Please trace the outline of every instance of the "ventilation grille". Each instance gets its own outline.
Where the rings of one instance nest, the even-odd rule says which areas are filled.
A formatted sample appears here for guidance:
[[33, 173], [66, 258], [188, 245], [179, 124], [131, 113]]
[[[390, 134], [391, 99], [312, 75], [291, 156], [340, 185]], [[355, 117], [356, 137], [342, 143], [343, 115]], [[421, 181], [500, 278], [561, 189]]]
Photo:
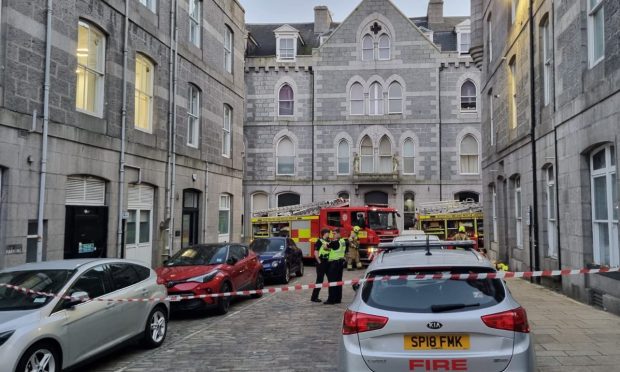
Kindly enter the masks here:
[[154, 196], [154, 190], [152, 187], [145, 185], [129, 185], [128, 190], [128, 209], [140, 209], [149, 210], [153, 208]]
[[66, 205], [73, 205], [101, 206], [105, 205], [105, 182], [96, 178], [84, 177], [68, 177], [66, 187]]
[[600, 292], [593, 290], [591, 292], [591, 305], [598, 308], [602, 309], [604, 308], [603, 303], [603, 294]]

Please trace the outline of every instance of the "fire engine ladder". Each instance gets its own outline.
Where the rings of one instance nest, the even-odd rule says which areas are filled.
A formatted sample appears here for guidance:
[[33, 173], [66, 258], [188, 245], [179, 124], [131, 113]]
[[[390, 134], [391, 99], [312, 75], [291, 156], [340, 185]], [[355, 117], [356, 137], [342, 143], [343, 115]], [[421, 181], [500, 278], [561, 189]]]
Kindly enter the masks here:
[[335, 199], [317, 202], [307, 204], [273, 208], [269, 209], [254, 211], [253, 213], [253, 217], [265, 217], [288, 216], [314, 215], [319, 213], [320, 209], [328, 207], [340, 207], [349, 205], [349, 199], [337, 198], [339, 199]]
[[469, 200], [461, 201], [455, 200], [423, 203], [419, 203], [417, 207], [418, 212], [422, 214], [432, 214], [455, 213], [482, 212], [483, 208], [481, 203], [476, 202], [471, 199], [467, 199]]

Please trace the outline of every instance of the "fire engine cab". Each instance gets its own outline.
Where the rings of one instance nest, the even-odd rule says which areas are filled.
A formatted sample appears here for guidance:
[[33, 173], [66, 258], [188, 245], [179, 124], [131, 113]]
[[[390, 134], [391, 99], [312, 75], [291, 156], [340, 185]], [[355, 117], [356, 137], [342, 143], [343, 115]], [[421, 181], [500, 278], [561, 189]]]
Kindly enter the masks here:
[[359, 226], [360, 258], [365, 261], [369, 261], [377, 250], [379, 243], [390, 242], [399, 234], [397, 223], [397, 211], [393, 208], [369, 205], [352, 207], [347, 199], [336, 199], [302, 205], [275, 208], [253, 212], [252, 223], [252, 239], [289, 235], [303, 252], [305, 258], [312, 258], [314, 254], [314, 244], [320, 237], [320, 232], [323, 228], [334, 229], [341, 229], [343, 237], [348, 238], [354, 226]]

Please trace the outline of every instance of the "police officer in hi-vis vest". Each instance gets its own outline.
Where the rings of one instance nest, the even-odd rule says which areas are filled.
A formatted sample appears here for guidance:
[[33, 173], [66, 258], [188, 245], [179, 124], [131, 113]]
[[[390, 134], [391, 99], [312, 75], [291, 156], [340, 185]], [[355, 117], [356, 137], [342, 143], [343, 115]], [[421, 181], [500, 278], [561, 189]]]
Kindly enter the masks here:
[[[330, 229], [321, 229], [321, 238], [315, 243], [315, 247], [314, 254], [316, 262], [316, 284], [322, 284], [326, 275], [327, 275], [329, 267], [329, 253], [330, 251], [328, 238], [330, 233]], [[313, 302], [322, 302], [318, 297], [320, 292], [320, 288], [315, 288], [312, 293], [311, 300]]]
[[[345, 256], [349, 243], [347, 239], [341, 237], [340, 229], [335, 229], [334, 239], [329, 246], [331, 248], [329, 254], [329, 270], [327, 276], [329, 282], [334, 282], [341, 281], [343, 276], [343, 271], [345, 263]], [[335, 286], [333, 287], [329, 287], [329, 295], [327, 300], [323, 304], [336, 304], [341, 303], [342, 295], [342, 286]]]

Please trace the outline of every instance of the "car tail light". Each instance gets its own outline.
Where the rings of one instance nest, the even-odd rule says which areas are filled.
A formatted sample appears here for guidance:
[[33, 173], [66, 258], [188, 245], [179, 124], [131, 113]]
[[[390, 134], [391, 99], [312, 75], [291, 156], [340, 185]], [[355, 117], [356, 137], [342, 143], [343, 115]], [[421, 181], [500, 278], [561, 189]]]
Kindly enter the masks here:
[[344, 315], [343, 323], [342, 334], [347, 335], [355, 334], [370, 331], [381, 329], [386, 325], [389, 319], [386, 317], [366, 314], [347, 310]]
[[498, 329], [518, 332], [525, 333], [529, 333], [530, 330], [527, 318], [526, 311], [521, 307], [515, 309], [490, 315], [482, 316], [481, 319], [488, 327]]

